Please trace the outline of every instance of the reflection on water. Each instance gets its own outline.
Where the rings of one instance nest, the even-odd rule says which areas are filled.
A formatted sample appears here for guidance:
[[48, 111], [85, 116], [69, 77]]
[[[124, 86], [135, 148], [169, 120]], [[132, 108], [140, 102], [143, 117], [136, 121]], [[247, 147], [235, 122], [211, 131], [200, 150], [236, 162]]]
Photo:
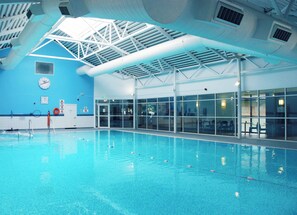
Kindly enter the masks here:
[[208, 214], [292, 214], [297, 213], [297, 151], [263, 147], [212, 142], [157, 136], [115, 131], [77, 131], [79, 132], [60, 133], [49, 135], [35, 134], [34, 138], [18, 140], [12, 144], [11, 140], [0, 143], [0, 208], [1, 214], [127, 214], [198, 214], [202, 211]]

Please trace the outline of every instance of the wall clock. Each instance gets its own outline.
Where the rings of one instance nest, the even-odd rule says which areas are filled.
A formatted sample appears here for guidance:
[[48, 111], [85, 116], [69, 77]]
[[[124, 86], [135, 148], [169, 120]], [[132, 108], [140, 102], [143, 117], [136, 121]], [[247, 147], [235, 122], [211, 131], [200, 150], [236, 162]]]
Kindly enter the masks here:
[[41, 77], [38, 82], [40, 88], [45, 90], [49, 88], [50, 86], [50, 80], [46, 77]]

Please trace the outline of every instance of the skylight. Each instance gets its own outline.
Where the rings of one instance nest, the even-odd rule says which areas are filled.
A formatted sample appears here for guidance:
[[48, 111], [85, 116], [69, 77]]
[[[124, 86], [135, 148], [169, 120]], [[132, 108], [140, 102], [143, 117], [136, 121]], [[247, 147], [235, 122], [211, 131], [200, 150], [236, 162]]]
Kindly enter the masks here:
[[80, 18], [65, 18], [65, 20], [59, 25], [58, 29], [59, 29], [67, 34], [73, 38], [78, 39], [84, 39], [113, 21], [113, 20], [102, 19], [94, 18], [84, 18], [78, 17]]

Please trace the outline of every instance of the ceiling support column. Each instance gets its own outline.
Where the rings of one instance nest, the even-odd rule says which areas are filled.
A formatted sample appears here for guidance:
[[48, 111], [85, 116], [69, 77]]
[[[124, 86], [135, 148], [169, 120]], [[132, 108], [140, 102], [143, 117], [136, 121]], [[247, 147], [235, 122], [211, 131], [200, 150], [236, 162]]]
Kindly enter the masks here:
[[137, 105], [138, 107], [137, 102], [137, 79], [134, 78], [134, 84], [133, 99], [133, 128], [135, 131], [138, 127], [138, 110]]
[[241, 124], [242, 118], [241, 99], [242, 96], [241, 95], [242, 90], [241, 73], [242, 68], [241, 61], [241, 57], [238, 57], [237, 60], [238, 71], [238, 75], [236, 84], [238, 88], [237, 97], [237, 133], [238, 139], [241, 139]]
[[173, 76], [173, 90], [174, 106], [174, 133], [178, 132], [177, 131], [177, 104], [176, 100], [177, 102], [176, 97], [176, 70], [174, 67]]

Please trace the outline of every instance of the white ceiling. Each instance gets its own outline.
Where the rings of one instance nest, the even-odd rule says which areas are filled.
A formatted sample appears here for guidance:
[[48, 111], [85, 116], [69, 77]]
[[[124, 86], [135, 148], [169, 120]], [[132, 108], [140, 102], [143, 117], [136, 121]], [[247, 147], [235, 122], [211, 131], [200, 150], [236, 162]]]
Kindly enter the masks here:
[[[67, 50], [75, 60], [80, 61], [90, 66], [97, 66], [113, 60], [142, 50], [177, 38], [186, 34], [144, 23], [139, 23], [115, 20], [106, 20], [94, 18], [66, 18], [61, 24], [56, 26], [56, 28], [46, 35], [45, 41], [37, 46], [32, 48], [32, 53], [42, 47], [52, 42], [56, 43]], [[201, 52], [193, 50], [176, 55], [162, 58], [154, 61], [148, 64], [140, 64], [115, 71], [115, 73], [122, 77], [130, 77], [141, 78], [153, 75], [168, 73], [174, 68], [181, 71], [185, 71], [192, 68], [199, 67], [208, 67], [214, 64], [223, 63], [227, 63], [236, 57], [236, 53], [232, 53], [217, 49], [208, 48]], [[14, 39], [18, 38], [28, 21], [26, 14], [29, 8], [35, 1], [24, 3], [6, 3], [9, 2], [21, 2], [19, 1], [8, 1], [0, 0], [0, 51], [12, 46]], [[286, 21], [297, 26], [297, 0], [234, 0], [254, 8], [262, 12]], [[58, 56], [49, 56], [52, 57], [60, 57]]]

